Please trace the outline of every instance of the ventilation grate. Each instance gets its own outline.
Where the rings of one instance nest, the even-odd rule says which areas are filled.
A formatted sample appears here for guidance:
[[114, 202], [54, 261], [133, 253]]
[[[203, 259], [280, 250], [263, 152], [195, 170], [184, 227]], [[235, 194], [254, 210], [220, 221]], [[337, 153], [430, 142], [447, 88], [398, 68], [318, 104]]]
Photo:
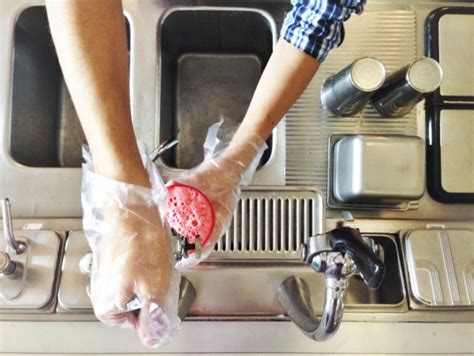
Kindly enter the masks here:
[[244, 191], [235, 213], [232, 223], [227, 231], [218, 242], [215, 247], [216, 255], [239, 258], [243, 257], [247, 258], [253, 256], [260, 258], [272, 258], [285, 255], [289, 257], [299, 251], [301, 245], [306, 237], [323, 231], [323, 205], [320, 193], [313, 190], [302, 190], [298, 187], [298, 190], [271, 191], [262, 190], [256, 191]]

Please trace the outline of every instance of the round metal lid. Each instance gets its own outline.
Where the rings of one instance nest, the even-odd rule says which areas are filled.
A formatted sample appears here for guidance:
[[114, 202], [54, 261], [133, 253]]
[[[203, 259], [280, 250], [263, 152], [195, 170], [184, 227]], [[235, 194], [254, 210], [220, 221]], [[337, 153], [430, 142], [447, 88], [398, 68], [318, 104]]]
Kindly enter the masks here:
[[407, 72], [407, 79], [410, 84], [413, 88], [421, 93], [429, 93], [434, 91], [440, 86], [443, 75], [442, 69], [438, 62], [431, 58], [424, 57], [417, 60], [411, 64]]
[[382, 62], [375, 58], [369, 57], [364, 57], [359, 59], [358, 59], [352, 64], [350, 73], [352, 82], [357, 88], [365, 92], [370, 92], [375, 90], [379, 88], [383, 83], [385, 79], [386, 75], [385, 67]]

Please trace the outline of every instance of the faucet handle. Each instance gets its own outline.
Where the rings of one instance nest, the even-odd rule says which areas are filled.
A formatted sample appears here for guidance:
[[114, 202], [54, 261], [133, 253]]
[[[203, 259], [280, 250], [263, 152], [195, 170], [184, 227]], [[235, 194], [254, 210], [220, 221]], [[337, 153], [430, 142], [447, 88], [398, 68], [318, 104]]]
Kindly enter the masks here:
[[23, 264], [20, 262], [12, 261], [10, 257], [7, 252], [0, 251], [0, 274], [10, 279], [18, 279], [22, 277], [24, 270]]
[[355, 264], [360, 275], [369, 288], [376, 289], [380, 287], [384, 279], [385, 273], [384, 264], [374, 251], [370, 248], [368, 244], [364, 242], [359, 230], [352, 228], [342, 226], [328, 232], [329, 242], [333, 250], [336, 251], [346, 253], [351, 257]]
[[26, 245], [24, 242], [16, 240], [13, 231], [13, 227], [11, 215], [11, 210], [10, 203], [8, 198], [0, 199], [1, 208], [2, 206], [3, 226], [3, 231], [5, 238], [7, 246], [11, 248], [17, 255], [23, 253], [26, 249]]

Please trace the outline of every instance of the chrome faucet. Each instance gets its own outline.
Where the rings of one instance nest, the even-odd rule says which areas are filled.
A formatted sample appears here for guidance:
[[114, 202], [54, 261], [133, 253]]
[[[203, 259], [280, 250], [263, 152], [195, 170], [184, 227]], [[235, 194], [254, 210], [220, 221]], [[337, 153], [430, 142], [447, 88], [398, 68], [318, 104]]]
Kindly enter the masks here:
[[[11, 215], [11, 209], [8, 197], [0, 200], [1, 209], [2, 209], [3, 230], [6, 246], [16, 255], [22, 254], [26, 251], [27, 247], [26, 243], [16, 239], [13, 231], [13, 227]], [[8, 252], [6, 251], [0, 251], [0, 276], [4, 276], [10, 279], [21, 279], [24, 273], [24, 267], [21, 262], [12, 260]]]
[[15, 237], [13, 231], [13, 227], [11, 215], [11, 210], [10, 203], [8, 198], [0, 199], [0, 204], [2, 209], [3, 223], [3, 230], [7, 245], [15, 254], [22, 254], [26, 249], [26, 244], [22, 241], [18, 241]]
[[349, 278], [358, 273], [370, 289], [376, 289], [380, 287], [383, 281], [385, 272], [383, 263], [376, 253], [376, 245], [366, 243], [357, 229], [342, 226], [323, 234], [309, 237], [302, 246], [302, 260], [317, 272], [324, 273], [326, 289], [322, 315], [320, 319], [315, 316], [307, 284], [301, 279], [294, 276], [290, 277], [283, 282], [277, 292], [279, 301], [289, 316], [307, 336], [317, 341], [325, 341], [336, 333], [340, 325], [344, 310], [344, 298], [349, 285]]

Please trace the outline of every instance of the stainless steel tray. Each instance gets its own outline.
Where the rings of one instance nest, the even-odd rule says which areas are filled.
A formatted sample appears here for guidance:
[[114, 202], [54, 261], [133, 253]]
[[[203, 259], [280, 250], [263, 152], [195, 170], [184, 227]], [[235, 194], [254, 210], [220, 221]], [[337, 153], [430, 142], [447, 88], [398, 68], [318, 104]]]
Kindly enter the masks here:
[[402, 237], [410, 297], [410, 306], [415, 309], [430, 309], [463, 308], [474, 309], [474, 230], [425, 230], [406, 231]]
[[344, 209], [355, 209], [370, 210], [379, 209], [404, 211], [416, 209], [418, 208], [418, 201], [407, 201], [399, 203], [392, 203], [390, 204], [385, 202], [379, 203], [369, 202], [371, 203], [352, 203], [342, 202], [337, 199], [334, 194], [334, 171], [333, 167], [334, 153], [334, 145], [343, 138], [351, 135], [333, 134], [328, 138], [328, 169], [327, 194], [327, 204], [329, 208]]
[[[12, 280], [0, 275], [0, 313], [50, 313], [54, 311], [56, 300], [57, 275], [61, 252], [61, 239], [54, 231], [28, 231], [18, 230], [14, 232], [16, 239], [25, 242], [27, 249], [22, 254], [16, 255], [10, 248], [6, 248], [5, 239], [0, 238], [0, 250], [7, 251], [13, 261], [19, 262], [23, 264], [24, 268], [23, 276], [19, 279]], [[0, 230], [0, 236], [3, 236], [3, 230]]]

